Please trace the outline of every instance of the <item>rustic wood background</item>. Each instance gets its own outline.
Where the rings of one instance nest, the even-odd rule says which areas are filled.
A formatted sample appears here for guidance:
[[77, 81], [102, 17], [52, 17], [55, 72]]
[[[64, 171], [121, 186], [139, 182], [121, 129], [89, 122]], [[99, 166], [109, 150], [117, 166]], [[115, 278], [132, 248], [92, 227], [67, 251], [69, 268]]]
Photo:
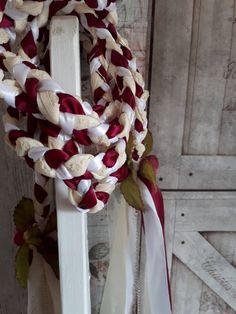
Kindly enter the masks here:
[[[160, 166], [158, 181], [164, 192], [166, 212], [166, 230], [168, 261], [171, 278], [173, 301], [173, 314], [236, 314], [236, 248], [236, 192], [236, 57], [235, 0], [229, 0], [148, 0], [117, 0], [120, 21], [119, 25], [120, 31], [128, 40], [135, 54], [150, 91], [149, 119], [155, 142], [154, 151], [159, 156]], [[14, 262], [15, 248], [12, 242], [14, 230], [12, 222], [12, 211], [23, 195], [31, 197], [32, 173], [0, 140], [0, 197], [1, 201], [0, 220], [0, 279], [0, 314], [26, 314], [26, 291], [20, 288], [14, 277]], [[89, 216], [89, 235], [90, 257], [93, 268], [91, 284], [93, 313], [98, 313], [109, 260], [109, 245], [113, 212], [104, 211], [99, 214]], [[89, 96], [88, 72], [84, 69], [82, 91], [84, 96]], [[2, 124], [0, 124], [1, 139], [4, 135]], [[139, 220], [138, 213], [134, 218], [138, 226]], [[135, 312], [140, 313], [139, 308], [135, 308]]]

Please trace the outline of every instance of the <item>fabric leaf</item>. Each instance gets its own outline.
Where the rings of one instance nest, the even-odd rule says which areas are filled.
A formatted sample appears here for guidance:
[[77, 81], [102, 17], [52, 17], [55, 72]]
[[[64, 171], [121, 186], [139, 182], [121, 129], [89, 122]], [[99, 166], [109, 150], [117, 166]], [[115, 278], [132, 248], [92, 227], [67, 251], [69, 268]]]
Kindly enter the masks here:
[[40, 245], [42, 241], [41, 237], [41, 233], [38, 227], [36, 225], [31, 227], [24, 233], [24, 238], [26, 242], [27, 243], [35, 246], [39, 246]]
[[25, 288], [27, 287], [28, 276], [29, 270], [29, 264], [30, 250], [29, 245], [25, 243], [18, 249], [16, 256], [15, 263], [16, 277], [21, 286]]
[[141, 176], [142, 177], [146, 179], [155, 185], [156, 185], [156, 173], [152, 163], [150, 162], [148, 158], [144, 159], [140, 162], [140, 164], [139, 171], [138, 171]]
[[125, 199], [129, 205], [138, 210], [143, 210], [144, 208], [143, 202], [141, 196], [138, 185], [137, 184], [134, 180], [131, 174], [121, 183], [120, 188], [122, 193]]
[[130, 132], [129, 136], [129, 140], [128, 140], [126, 148], [127, 160], [128, 166], [131, 166], [132, 164], [132, 155], [134, 144], [133, 140], [133, 136], [131, 132]]
[[145, 150], [143, 156], [144, 157], [145, 157], [150, 154], [151, 150], [152, 152], [153, 142], [153, 138], [152, 134], [150, 130], [148, 130], [147, 134], [143, 142], [144, 146], [145, 146]]
[[15, 209], [13, 217], [14, 217], [14, 222], [17, 230], [23, 232], [31, 225], [34, 223], [34, 207], [33, 202], [31, 199], [23, 197], [21, 201], [18, 204]]

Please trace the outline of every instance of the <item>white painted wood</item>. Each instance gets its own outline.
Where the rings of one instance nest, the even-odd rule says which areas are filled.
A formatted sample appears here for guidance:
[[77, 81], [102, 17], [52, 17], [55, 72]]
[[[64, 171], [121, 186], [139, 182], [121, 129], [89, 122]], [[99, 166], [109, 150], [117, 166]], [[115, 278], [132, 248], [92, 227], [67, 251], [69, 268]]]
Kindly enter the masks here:
[[205, 283], [227, 303], [236, 311], [236, 269], [220, 254], [197, 232], [176, 232], [175, 237], [174, 254]]
[[[68, 202], [68, 191], [64, 183], [59, 180], [55, 180], [55, 186], [57, 209], [58, 233], [59, 256], [60, 270], [61, 295], [62, 303], [62, 314], [76, 313], [78, 311], [82, 314], [90, 314], [89, 268], [88, 257], [87, 230], [87, 219], [86, 214], [82, 214], [76, 211], [74, 207]], [[64, 88], [64, 90], [75, 95], [80, 95], [80, 73], [79, 26], [77, 17], [53, 17], [50, 28], [51, 54], [51, 70], [53, 78]]]

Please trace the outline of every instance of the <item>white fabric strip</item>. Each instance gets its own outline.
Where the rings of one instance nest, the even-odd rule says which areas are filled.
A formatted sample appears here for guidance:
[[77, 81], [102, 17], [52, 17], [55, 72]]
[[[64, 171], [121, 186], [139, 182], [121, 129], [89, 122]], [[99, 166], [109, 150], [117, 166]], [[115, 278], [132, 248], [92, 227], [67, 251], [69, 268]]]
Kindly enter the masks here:
[[143, 201], [144, 201], [145, 209], [143, 216], [144, 220], [146, 254], [145, 273], [145, 288], [141, 291], [145, 292], [142, 302], [143, 304], [142, 314], [172, 314], [171, 310], [168, 286], [167, 277], [167, 273], [165, 255], [165, 251], [162, 227], [151, 195], [147, 187], [142, 181], [138, 180]]

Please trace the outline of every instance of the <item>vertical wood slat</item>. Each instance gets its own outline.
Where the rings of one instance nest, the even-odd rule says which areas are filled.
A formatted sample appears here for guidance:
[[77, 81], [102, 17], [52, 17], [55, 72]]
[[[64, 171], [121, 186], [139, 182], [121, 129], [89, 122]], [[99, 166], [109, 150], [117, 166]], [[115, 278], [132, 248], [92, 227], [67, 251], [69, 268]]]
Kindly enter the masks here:
[[[77, 311], [84, 314], [88, 314], [91, 312], [90, 305], [89, 272], [87, 234], [87, 219], [86, 214], [82, 214], [76, 211], [74, 207], [68, 202], [68, 190], [62, 181], [55, 179], [55, 187], [57, 207], [58, 235], [60, 274], [62, 309], [62, 314], [74, 313]], [[79, 37], [79, 25], [77, 17], [61, 17], [53, 17], [50, 28], [51, 58], [51, 72], [54, 79], [63, 87], [65, 91], [75, 95], [80, 95], [80, 80]]]
[[159, 177], [164, 178], [160, 183], [161, 188], [166, 189], [174, 189], [178, 188], [178, 179], [179, 167], [182, 151], [182, 141], [184, 125], [184, 120], [186, 96], [188, 83], [188, 74], [191, 39], [193, 0], [179, 0], [177, 3], [170, 0], [160, 0], [155, 2], [155, 11], [154, 36], [151, 82], [150, 107], [149, 124], [153, 133], [159, 136], [155, 136], [154, 151], [158, 156], [160, 163]]
[[222, 0], [208, 1], [201, 1], [200, 12], [193, 10], [193, 15], [199, 14], [199, 20], [196, 29], [193, 28], [194, 36], [197, 32], [197, 41], [192, 43], [191, 50], [196, 50], [195, 60], [189, 65], [195, 69], [189, 73], [194, 76], [194, 85], [192, 98], [186, 106], [192, 106], [190, 121], [191, 119], [191, 126], [189, 132], [189, 137], [187, 154], [199, 155], [204, 154], [214, 155], [218, 153], [219, 140], [221, 119], [224, 99], [224, 95], [226, 82], [223, 76], [224, 68], [230, 56], [232, 31], [232, 22], [229, 18], [233, 18], [233, 14], [234, 0]]

